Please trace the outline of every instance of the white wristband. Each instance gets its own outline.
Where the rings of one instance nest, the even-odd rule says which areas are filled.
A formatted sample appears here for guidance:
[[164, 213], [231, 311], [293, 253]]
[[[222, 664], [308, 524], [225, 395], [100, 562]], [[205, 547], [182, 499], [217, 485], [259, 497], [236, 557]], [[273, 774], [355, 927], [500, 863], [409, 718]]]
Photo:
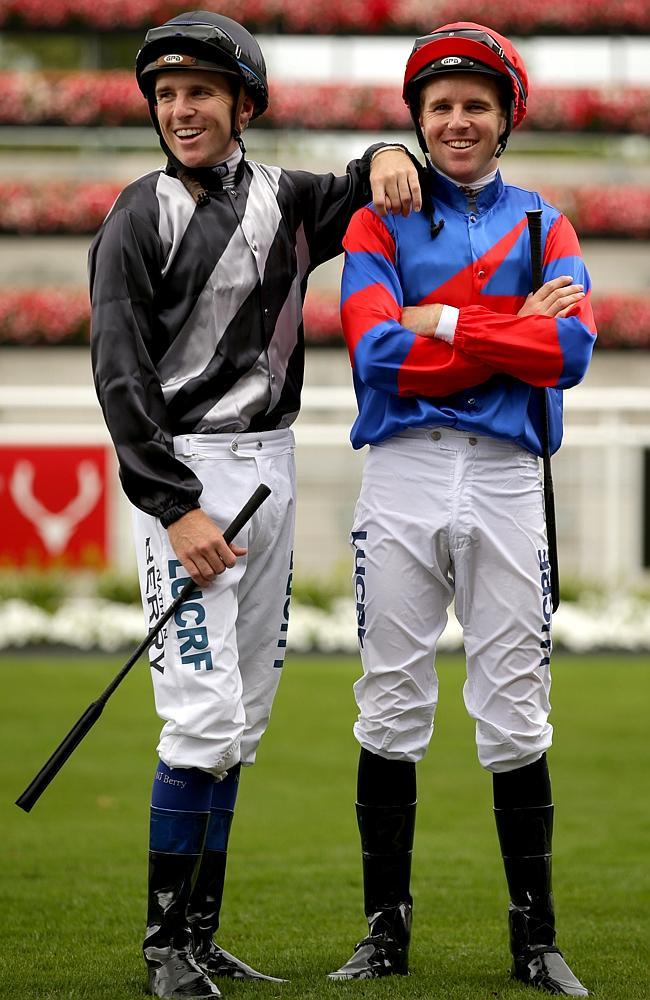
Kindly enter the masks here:
[[390, 150], [400, 150], [401, 152], [405, 152], [404, 146], [397, 144], [386, 144], [373, 152], [370, 159], [371, 164], [376, 156], [385, 151]]
[[450, 344], [453, 343], [459, 312], [458, 308], [445, 305], [443, 305], [438, 323], [436, 327], [435, 338], [443, 340]]

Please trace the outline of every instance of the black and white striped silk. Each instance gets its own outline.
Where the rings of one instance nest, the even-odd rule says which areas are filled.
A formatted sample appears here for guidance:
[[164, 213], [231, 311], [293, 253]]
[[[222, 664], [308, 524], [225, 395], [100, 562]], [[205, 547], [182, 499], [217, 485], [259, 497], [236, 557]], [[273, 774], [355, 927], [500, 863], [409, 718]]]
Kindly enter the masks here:
[[304, 364], [302, 308], [308, 275], [318, 264], [338, 254], [351, 213], [369, 200], [369, 162], [374, 146], [360, 160], [351, 162], [345, 176], [318, 175], [247, 162], [240, 183], [225, 189], [215, 173], [209, 204], [199, 208], [178, 178], [162, 170], [141, 177], [122, 192], [90, 248], [89, 265], [92, 306], [92, 360], [97, 391], [118, 456], [123, 487], [134, 504], [167, 524], [197, 504], [201, 484], [173, 454], [172, 437], [185, 433], [223, 433], [270, 430], [290, 426], [299, 412]]

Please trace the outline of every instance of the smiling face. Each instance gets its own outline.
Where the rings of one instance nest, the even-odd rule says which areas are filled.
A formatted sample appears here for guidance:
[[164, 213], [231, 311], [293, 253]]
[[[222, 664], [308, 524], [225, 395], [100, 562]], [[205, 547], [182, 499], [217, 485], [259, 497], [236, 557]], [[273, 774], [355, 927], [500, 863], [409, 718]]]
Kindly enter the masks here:
[[[234, 99], [232, 84], [233, 77], [208, 70], [183, 70], [158, 73], [155, 84], [156, 111], [163, 139], [176, 158], [188, 168], [212, 167], [226, 159], [238, 146], [232, 135], [232, 118]], [[251, 97], [245, 96], [240, 117], [240, 130], [249, 122], [253, 109]]]
[[495, 154], [500, 136], [506, 127], [506, 118], [500, 99], [497, 80], [482, 73], [448, 73], [435, 77], [423, 87], [420, 97], [420, 124], [433, 164], [440, 170], [459, 183], [468, 184], [484, 176], [496, 168], [498, 162]]

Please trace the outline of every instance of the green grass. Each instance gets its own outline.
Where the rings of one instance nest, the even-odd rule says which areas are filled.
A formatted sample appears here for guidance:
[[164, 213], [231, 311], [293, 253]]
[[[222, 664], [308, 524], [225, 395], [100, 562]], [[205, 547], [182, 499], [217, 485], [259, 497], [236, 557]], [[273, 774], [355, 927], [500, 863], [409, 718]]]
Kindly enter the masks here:
[[[325, 973], [345, 960], [363, 931], [358, 843], [353, 806], [357, 749], [350, 731], [355, 712], [350, 686], [359, 669], [355, 660], [288, 659], [270, 730], [254, 767], [244, 774], [233, 834], [221, 942], [251, 962], [291, 980], [287, 985], [224, 983], [223, 994], [235, 998], [392, 998], [515, 1000], [531, 992], [507, 980], [506, 896], [491, 813], [491, 782], [476, 762], [472, 727], [460, 700], [463, 672], [458, 658], [441, 661], [441, 705], [431, 751], [418, 769], [419, 805], [414, 862], [415, 917], [410, 978], [338, 985], [325, 981]], [[144, 910], [148, 806], [158, 722], [152, 711], [147, 670], [139, 664], [113, 697], [102, 718], [28, 816], [11, 804], [72, 723], [121, 665], [112, 659], [0, 658], [1, 709], [0, 868], [0, 1000], [47, 1000], [51, 998], [133, 1000], [141, 997], [144, 978], [139, 950]], [[645, 1000], [650, 996], [647, 959], [649, 886], [648, 709], [650, 702], [650, 660], [638, 658], [555, 658], [553, 715], [557, 743], [550, 756], [556, 805], [555, 890], [560, 942], [576, 971], [602, 1000]]]

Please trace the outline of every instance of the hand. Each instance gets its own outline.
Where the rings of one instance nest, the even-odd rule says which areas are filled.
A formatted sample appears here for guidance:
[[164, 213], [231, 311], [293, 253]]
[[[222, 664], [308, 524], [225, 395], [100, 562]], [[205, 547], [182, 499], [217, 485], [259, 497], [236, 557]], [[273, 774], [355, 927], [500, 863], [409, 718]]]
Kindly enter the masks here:
[[517, 315], [521, 317], [536, 314], [562, 318], [566, 317], [575, 306], [584, 296], [584, 286], [580, 284], [573, 284], [573, 277], [565, 275], [546, 282], [537, 292], [529, 294], [524, 304]]
[[382, 217], [390, 212], [407, 216], [412, 209], [418, 213], [422, 207], [422, 196], [417, 169], [408, 155], [401, 149], [390, 148], [377, 152], [372, 158], [370, 170], [370, 180], [374, 205], [377, 212]]
[[432, 338], [435, 336], [436, 331], [442, 310], [442, 304], [429, 304], [429, 305], [405, 307], [402, 311], [401, 318], [401, 325], [414, 333]]
[[229, 546], [225, 541], [222, 534], [211, 519], [200, 508], [188, 512], [170, 525], [167, 529], [170, 542], [179, 560], [199, 588], [209, 585], [217, 575], [234, 566], [237, 558], [246, 554], [247, 550], [233, 544]]

